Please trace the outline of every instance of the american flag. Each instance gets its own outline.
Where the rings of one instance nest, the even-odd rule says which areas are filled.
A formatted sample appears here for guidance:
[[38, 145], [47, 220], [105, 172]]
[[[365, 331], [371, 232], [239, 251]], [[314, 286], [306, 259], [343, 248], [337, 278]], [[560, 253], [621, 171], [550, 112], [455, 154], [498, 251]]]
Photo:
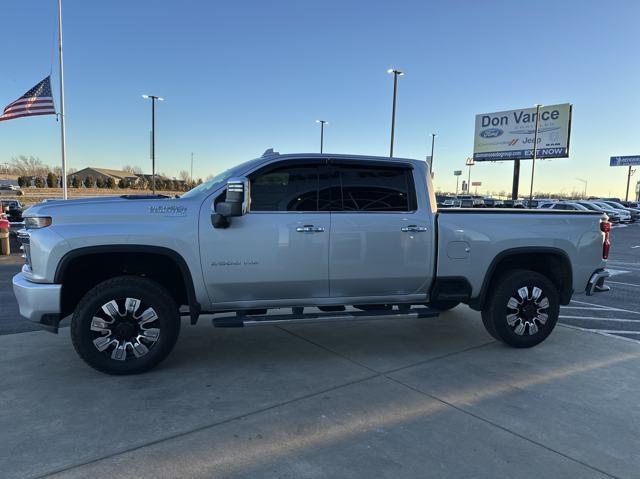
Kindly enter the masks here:
[[22, 96], [7, 106], [0, 117], [0, 121], [8, 120], [28, 116], [55, 114], [56, 113], [53, 102], [50, 81], [50, 76], [48, 76]]

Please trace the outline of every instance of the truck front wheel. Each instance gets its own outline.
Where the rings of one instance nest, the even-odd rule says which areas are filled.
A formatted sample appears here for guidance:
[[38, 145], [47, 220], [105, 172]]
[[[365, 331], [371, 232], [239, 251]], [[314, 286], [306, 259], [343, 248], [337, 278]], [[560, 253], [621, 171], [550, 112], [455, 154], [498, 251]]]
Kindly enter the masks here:
[[489, 333], [495, 338], [513, 347], [524, 348], [535, 346], [545, 340], [553, 330], [557, 322], [559, 314], [559, 293], [554, 284], [545, 276], [534, 271], [524, 270], [516, 270], [504, 274], [494, 282], [482, 313], [483, 324]]
[[121, 276], [100, 283], [86, 293], [77, 306], [71, 321], [71, 337], [75, 350], [88, 365], [99, 371], [109, 374], [134, 374], [149, 370], [165, 359], [175, 345], [180, 330], [180, 318], [177, 306], [168, 291], [152, 280], [134, 276]]

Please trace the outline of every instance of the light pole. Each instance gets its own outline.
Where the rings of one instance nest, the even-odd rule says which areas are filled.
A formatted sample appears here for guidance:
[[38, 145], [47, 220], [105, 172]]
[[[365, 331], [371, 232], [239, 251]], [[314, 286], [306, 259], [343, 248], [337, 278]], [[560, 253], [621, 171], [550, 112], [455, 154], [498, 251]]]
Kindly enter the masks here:
[[537, 154], [537, 145], [539, 125], [539, 118], [540, 108], [542, 105], [536, 103], [536, 116], [535, 121], [534, 140], [532, 160], [532, 167], [531, 180], [529, 202], [529, 208], [531, 208], [533, 196], [533, 190], [535, 167], [535, 162]]
[[391, 130], [390, 149], [390, 157], [393, 157], [394, 140], [395, 124], [396, 107], [397, 91], [397, 82], [398, 76], [403, 76], [404, 74], [403, 72], [396, 69], [389, 69], [386, 73], [393, 74], [394, 78], [393, 89], [392, 114]]
[[193, 152], [191, 152], [191, 156], [190, 173], [190, 183], [193, 184], [193, 160], [194, 156]]
[[155, 195], [155, 104], [156, 100], [159, 101], [164, 101], [164, 98], [158, 96], [152, 95], [148, 95], [144, 94], [141, 96], [145, 99], [151, 99], [152, 109], [152, 114], [151, 137], [151, 149], [152, 171], [152, 194]]
[[324, 130], [325, 123], [326, 124], [328, 124], [328, 121], [324, 120], [316, 120], [316, 123], [319, 123], [321, 128], [320, 137], [320, 153], [323, 153]]
[[587, 195], [587, 184], [588, 184], [587, 180], [586, 180], [579, 178], [574, 178], [578, 181], [584, 184], [583, 200], [584, 199], [586, 199]]
[[434, 172], [433, 166], [434, 162], [434, 151], [435, 137], [438, 135], [434, 133], [431, 134], [432, 139], [431, 146], [431, 166], [430, 164], [431, 174], [433, 178]]

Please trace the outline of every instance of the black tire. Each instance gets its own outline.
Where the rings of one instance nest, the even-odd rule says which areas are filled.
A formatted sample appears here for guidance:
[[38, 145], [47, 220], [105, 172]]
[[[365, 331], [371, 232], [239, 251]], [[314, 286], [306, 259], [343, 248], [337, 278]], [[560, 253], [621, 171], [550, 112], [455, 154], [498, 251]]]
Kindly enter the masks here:
[[103, 373], [118, 375], [134, 374], [148, 371], [166, 358], [173, 348], [179, 335], [180, 321], [178, 307], [167, 290], [152, 280], [135, 276], [121, 276], [100, 283], [86, 293], [77, 306], [71, 321], [71, 336], [74, 347], [79, 356], [91, 367]]
[[430, 303], [429, 302], [429, 306], [440, 311], [447, 311], [454, 308], [460, 304], [460, 302], [458, 301], [435, 300]]
[[[526, 348], [534, 346], [545, 340], [553, 330], [558, 320], [560, 304], [560, 298], [558, 290], [551, 280], [539, 273], [527, 270], [516, 270], [505, 273], [494, 282], [482, 312], [482, 318], [484, 326], [491, 336], [513, 347]], [[521, 288], [526, 288], [526, 299], [524, 290], [520, 294]]]

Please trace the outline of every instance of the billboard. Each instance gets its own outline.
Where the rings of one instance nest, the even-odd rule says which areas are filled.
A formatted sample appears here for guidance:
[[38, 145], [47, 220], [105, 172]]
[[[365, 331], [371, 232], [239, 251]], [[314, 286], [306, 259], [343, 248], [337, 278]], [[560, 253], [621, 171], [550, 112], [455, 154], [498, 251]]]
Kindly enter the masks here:
[[[478, 161], [490, 161], [532, 159], [536, 117], [536, 107], [523, 109], [476, 115], [475, 124], [474, 147], [473, 160]], [[569, 156], [572, 105], [567, 103], [540, 107], [540, 118], [538, 124], [537, 158], [560, 158]]]
[[610, 167], [617, 166], [625, 166], [640, 165], [640, 156], [615, 156], [610, 158]]

